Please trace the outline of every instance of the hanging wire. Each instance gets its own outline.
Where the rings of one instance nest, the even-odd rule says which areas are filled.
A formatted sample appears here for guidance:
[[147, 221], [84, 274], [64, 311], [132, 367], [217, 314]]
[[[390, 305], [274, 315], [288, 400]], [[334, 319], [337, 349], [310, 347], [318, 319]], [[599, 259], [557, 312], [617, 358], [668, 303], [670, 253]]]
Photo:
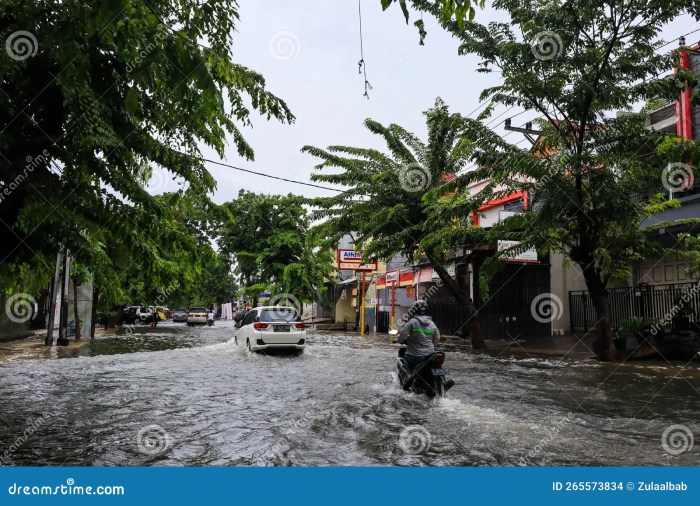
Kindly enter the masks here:
[[366, 69], [366, 65], [364, 59], [363, 45], [362, 22], [361, 4], [361, 0], [358, 0], [359, 29], [360, 37], [360, 48], [361, 58], [358, 63], [358, 73], [364, 75], [364, 86], [365, 90], [364, 95], [369, 100], [369, 91], [373, 89], [367, 78]]

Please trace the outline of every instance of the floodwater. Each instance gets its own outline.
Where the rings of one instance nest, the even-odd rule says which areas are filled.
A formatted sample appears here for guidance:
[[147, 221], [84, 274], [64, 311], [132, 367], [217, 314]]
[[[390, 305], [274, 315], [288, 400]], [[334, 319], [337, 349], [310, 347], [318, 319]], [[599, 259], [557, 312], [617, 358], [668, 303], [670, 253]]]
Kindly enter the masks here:
[[697, 366], [640, 365], [624, 366], [523, 357], [519, 358], [467, 354], [459, 344], [448, 344], [446, 365], [457, 383], [445, 399], [432, 401], [400, 390], [395, 375], [396, 347], [383, 338], [339, 333], [311, 333], [303, 355], [254, 355], [232, 341], [234, 329], [230, 322], [219, 322], [213, 327], [189, 328], [183, 324], [161, 323], [155, 330], [145, 327], [98, 336], [94, 342], [72, 351], [75, 356], [55, 359], [9, 359], [0, 363], [0, 465], [168, 465], [172, 466], [269, 465], [321, 466], [326, 465], [700, 465], [700, 371]]

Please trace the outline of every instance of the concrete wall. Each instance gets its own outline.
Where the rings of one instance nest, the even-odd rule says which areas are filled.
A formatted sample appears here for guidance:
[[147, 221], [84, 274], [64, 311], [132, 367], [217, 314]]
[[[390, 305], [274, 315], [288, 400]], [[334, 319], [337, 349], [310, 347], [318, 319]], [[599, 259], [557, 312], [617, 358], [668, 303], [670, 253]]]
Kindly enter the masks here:
[[575, 263], [565, 267], [565, 259], [563, 255], [559, 254], [550, 254], [551, 293], [561, 301], [560, 307], [563, 309], [560, 312], [559, 317], [552, 321], [552, 331], [562, 329], [567, 333], [570, 329], [570, 318], [569, 295], [570, 291], [586, 290], [586, 284], [580, 269]]
[[[81, 338], [90, 337], [92, 316], [93, 281], [82, 282], [78, 287], [78, 298], [77, 303], [80, 322], [80, 326]], [[71, 279], [69, 287], [67, 313], [67, 321], [70, 322], [75, 320], [74, 310], [75, 306], [73, 281]]]

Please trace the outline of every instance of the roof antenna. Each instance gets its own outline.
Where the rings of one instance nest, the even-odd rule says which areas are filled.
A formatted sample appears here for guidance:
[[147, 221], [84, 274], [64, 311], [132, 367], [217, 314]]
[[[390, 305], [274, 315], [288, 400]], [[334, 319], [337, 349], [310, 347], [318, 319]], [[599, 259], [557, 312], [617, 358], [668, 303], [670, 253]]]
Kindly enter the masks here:
[[362, 22], [361, 5], [361, 0], [358, 0], [359, 27], [360, 37], [360, 46], [361, 58], [358, 63], [358, 73], [364, 74], [364, 83], [365, 91], [364, 96], [368, 99], [370, 98], [368, 93], [372, 88], [367, 78], [366, 69], [366, 65], [364, 60], [363, 47]]

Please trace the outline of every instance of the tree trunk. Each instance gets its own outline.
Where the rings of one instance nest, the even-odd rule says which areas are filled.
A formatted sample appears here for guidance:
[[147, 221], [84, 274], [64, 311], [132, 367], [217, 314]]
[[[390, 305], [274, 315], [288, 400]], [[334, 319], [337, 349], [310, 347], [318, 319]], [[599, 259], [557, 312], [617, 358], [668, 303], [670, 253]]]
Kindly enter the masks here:
[[436, 255], [431, 251], [425, 251], [426, 255], [430, 261], [434, 270], [453, 295], [458, 302], [462, 304], [468, 316], [468, 322], [470, 326], [470, 337], [473, 350], [480, 350], [487, 349], [481, 331], [480, 320], [478, 316], [477, 309], [468, 292], [460, 287], [456, 281], [451, 277], [440, 261], [438, 261]]
[[125, 306], [123, 305], [112, 305], [114, 311], [115, 309], [116, 313], [116, 320], [115, 325], [121, 326], [123, 323], [123, 310]]
[[78, 305], [78, 284], [75, 279], [73, 282], [74, 313], [75, 333], [75, 341], [80, 341], [81, 337], [80, 328], [79, 312]]
[[596, 312], [597, 322], [596, 324], [597, 334], [593, 344], [594, 351], [598, 359], [602, 361], [614, 361], [615, 354], [613, 344], [612, 346], [611, 317], [609, 299], [607, 288], [590, 262], [583, 270], [584, 277]]

